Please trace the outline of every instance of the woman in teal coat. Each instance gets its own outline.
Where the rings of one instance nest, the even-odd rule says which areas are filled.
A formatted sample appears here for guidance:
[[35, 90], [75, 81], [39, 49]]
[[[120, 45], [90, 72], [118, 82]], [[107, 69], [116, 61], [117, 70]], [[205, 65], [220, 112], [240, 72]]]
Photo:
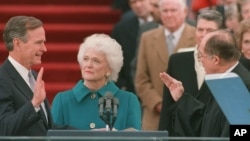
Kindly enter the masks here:
[[[119, 89], [114, 82], [118, 79], [118, 74], [123, 64], [123, 57], [121, 47], [115, 40], [104, 34], [93, 34], [85, 39], [85, 40], [80, 46], [77, 58], [81, 69], [82, 79], [71, 89], [63, 92], [59, 92], [55, 97], [52, 103], [52, 115], [54, 123], [58, 125], [66, 125], [75, 128], [85, 130], [106, 130], [111, 129], [120, 130], [124, 130], [129, 128], [133, 128], [137, 130], [141, 130], [141, 113], [140, 104], [135, 94], [130, 92]], [[106, 122], [99, 116], [104, 114], [104, 119], [111, 118], [110, 122]], [[116, 103], [117, 105], [117, 115], [115, 111]], [[107, 110], [111, 104], [111, 111]], [[116, 121], [112, 124], [112, 117]]]

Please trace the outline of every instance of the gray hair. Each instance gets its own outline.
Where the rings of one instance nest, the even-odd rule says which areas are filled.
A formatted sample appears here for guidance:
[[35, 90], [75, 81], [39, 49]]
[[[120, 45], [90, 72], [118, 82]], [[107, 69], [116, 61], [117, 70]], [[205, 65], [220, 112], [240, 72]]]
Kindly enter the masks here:
[[197, 20], [204, 19], [210, 21], [212, 21], [216, 23], [219, 29], [222, 29], [223, 27], [223, 17], [221, 13], [215, 10], [202, 10], [199, 15], [198, 14]]
[[42, 21], [34, 17], [22, 16], [17, 16], [10, 18], [8, 22], [7, 22], [3, 31], [3, 40], [5, 44], [8, 51], [12, 51], [13, 49], [13, 39], [16, 38], [17, 38], [23, 41], [23, 42], [27, 42], [27, 39], [26, 34], [28, 30], [32, 30], [40, 27], [44, 25], [43, 24]]
[[77, 57], [79, 64], [82, 68], [82, 62], [84, 54], [87, 48], [93, 48], [104, 53], [107, 59], [109, 66], [110, 67], [112, 72], [111, 73], [108, 79], [109, 80], [113, 81], [117, 81], [119, 73], [123, 64], [123, 54], [121, 46], [117, 41], [113, 39], [109, 36], [105, 34], [93, 34], [93, 35], [86, 37], [84, 41], [80, 46]]

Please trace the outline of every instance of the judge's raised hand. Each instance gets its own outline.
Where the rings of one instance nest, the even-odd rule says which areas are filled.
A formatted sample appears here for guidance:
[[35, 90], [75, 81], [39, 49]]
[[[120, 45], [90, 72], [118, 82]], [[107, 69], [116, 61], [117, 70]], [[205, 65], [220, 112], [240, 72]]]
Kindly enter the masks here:
[[159, 74], [160, 78], [163, 82], [165, 85], [169, 90], [173, 99], [175, 102], [178, 101], [183, 94], [184, 90], [184, 88], [181, 82], [182, 81], [179, 81], [175, 79], [166, 73], [164, 72]]
[[44, 73], [44, 68], [42, 67], [39, 72], [38, 74], [34, 88], [34, 93], [31, 103], [32, 101], [33, 106], [36, 107], [40, 106], [40, 104], [44, 101], [46, 97], [45, 84], [43, 80], [42, 81], [43, 71]]

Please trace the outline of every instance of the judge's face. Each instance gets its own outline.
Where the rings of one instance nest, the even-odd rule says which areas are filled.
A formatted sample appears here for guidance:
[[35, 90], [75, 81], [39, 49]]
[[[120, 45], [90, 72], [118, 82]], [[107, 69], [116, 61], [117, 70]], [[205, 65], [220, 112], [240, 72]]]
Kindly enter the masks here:
[[249, 59], [250, 59], [250, 32], [245, 32], [242, 37], [241, 47], [241, 51], [244, 56]]
[[209, 36], [205, 36], [202, 40], [198, 47], [198, 58], [205, 70], [206, 74], [208, 74], [215, 73], [216, 71], [216, 67], [214, 58], [215, 56], [207, 54], [204, 50], [205, 50], [205, 45], [207, 41], [211, 36], [212, 35], [207, 35]]
[[95, 49], [91, 48], [87, 48], [83, 56], [81, 72], [83, 77], [84, 81], [89, 81], [94, 82], [92, 81], [99, 82], [105, 82], [106, 80], [106, 74], [109, 73], [110, 73], [108, 62], [106, 57], [104, 53]]

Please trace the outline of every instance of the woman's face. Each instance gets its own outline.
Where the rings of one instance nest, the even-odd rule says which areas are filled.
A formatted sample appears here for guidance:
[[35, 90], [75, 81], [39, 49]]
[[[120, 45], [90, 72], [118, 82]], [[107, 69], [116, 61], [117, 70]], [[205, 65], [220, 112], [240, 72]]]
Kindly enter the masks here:
[[246, 58], [250, 59], [250, 32], [245, 32], [242, 37], [241, 48], [242, 53]]
[[242, 4], [241, 11], [241, 15], [243, 19], [243, 20], [248, 19], [250, 19], [250, 2], [247, 3], [243, 5]]
[[91, 48], [88, 49], [87, 48], [83, 56], [81, 72], [83, 77], [84, 81], [101, 81], [105, 82], [106, 81], [106, 77], [107, 73], [110, 73], [110, 68], [108, 64], [107, 59], [104, 53], [95, 49]]

